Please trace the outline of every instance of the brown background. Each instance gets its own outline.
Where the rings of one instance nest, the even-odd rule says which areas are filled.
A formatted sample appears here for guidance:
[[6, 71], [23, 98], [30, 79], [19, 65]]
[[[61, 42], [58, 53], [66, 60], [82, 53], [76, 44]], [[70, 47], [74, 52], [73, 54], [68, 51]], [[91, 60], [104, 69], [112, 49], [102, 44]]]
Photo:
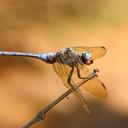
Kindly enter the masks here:
[[[90, 110], [91, 110], [91, 114], [88, 115], [82, 108], [77, 100], [71, 95], [68, 100], [64, 100], [48, 113], [45, 120], [33, 126], [33, 128], [102, 128], [128, 128], [128, 50], [128, 4], [127, 0], [59, 0], [0, 0], [0, 50], [19, 51], [23, 51], [40, 53], [56, 51], [57, 49], [73, 46], [97, 46], [102, 45], [107, 48], [107, 54], [102, 58], [96, 61], [93, 65], [89, 67], [91, 69], [96, 68], [100, 69], [99, 76], [106, 86], [109, 94], [107, 100], [101, 100], [92, 96], [87, 92], [85, 92]], [[51, 65], [46, 64], [40, 61], [29, 58], [19, 57], [0, 57], [0, 128], [19, 128], [39, 111], [64, 92], [66, 89], [61, 82], [53, 70]]]

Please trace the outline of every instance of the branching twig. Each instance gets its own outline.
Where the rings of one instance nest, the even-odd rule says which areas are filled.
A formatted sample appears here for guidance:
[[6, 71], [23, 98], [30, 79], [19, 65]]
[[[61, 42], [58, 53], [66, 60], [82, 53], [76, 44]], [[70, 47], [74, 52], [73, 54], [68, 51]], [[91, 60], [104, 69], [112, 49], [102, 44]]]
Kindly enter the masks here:
[[25, 124], [22, 128], [28, 128], [34, 124], [38, 122], [39, 122], [39, 121], [44, 119], [47, 112], [50, 110], [58, 103], [70, 94], [77, 89], [86, 82], [98, 74], [95, 73], [99, 70], [94, 70], [90, 75], [80, 82], [78, 83], [77, 87], [73, 88], [70, 89], [63, 94], [50, 104], [45, 108], [38, 113], [31, 121]]

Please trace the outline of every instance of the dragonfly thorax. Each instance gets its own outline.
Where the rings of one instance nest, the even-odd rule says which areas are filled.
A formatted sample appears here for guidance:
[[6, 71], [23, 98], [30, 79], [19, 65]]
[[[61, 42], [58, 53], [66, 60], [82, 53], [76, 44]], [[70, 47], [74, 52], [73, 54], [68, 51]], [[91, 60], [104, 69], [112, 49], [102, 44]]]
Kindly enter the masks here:
[[56, 57], [56, 61], [60, 63], [68, 65], [72, 67], [73, 67], [79, 64], [83, 64], [83, 63], [80, 56], [76, 54], [74, 50], [71, 48], [66, 48], [65, 50], [57, 52]]

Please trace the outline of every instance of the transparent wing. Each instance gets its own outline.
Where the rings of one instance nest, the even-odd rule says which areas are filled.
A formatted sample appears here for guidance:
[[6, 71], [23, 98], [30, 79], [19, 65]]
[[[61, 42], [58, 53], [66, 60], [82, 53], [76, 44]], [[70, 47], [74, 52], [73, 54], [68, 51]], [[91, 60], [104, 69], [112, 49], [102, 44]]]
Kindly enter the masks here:
[[[55, 71], [59, 77], [62, 81], [65, 86], [70, 89], [71, 88], [67, 81], [71, 68], [67, 65], [60, 64], [56, 62], [56, 63], [53, 64], [53, 67]], [[81, 104], [85, 109], [89, 114], [89, 111], [87, 107], [86, 100], [82, 93], [80, 89], [76, 90], [78, 91], [73, 92], [74, 96], [79, 100]], [[76, 80], [75, 75], [76, 73], [73, 74], [73, 79], [71, 80], [72, 84], [73, 84], [77, 86], [76, 83], [77, 85], [77, 78]]]
[[[102, 98], [106, 98], [107, 96], [107, 91], [104, 84], [99, 80], [98, 76], [95, 76], [95, 77], [88, 81], [82, 85], [82, 88], [88, 91], [92, 94], [98, 97]], [[63, 82], [66, 87], [70, 88], [70, 86], [67, 81], [69, 73], [70, 73], [71, 68], [69, 66], [57, 63], [53, 64], [54, 69], [60, 78]], [[88, 77], [86, 76], [90, 75], [91, 72], [83, 65], [81, 65], [79, 64], [78, 66], [80, 70], [80, 73], [82, 77]], [[75, 70], [73, 74], [71, 82], [75, 85], [77, 86], [77, 82], [78, 83], [82, 80], [78, 78], [76, 68], [75, 69]]]
[[94, 60], [99, 58], [105, 55], [106, 52], [106, 48], [102, 46], [92, 47], [76, 46], [78, 47], [72, 47], [75, 51], [76, 53], [81, 55], [83, 53], [81, 52], [87, 51], [92, 53], [92, 59]]
[[[95, 77], [88, 81], [82, 85], [82, 88], [88, 91], [92, 94], [98, 97], [102, 98], [106, 98], [107, 96], [107, 91], [103, 83], [99, 80], [97, 76], [95, 76]], [[56, 63], [53, 64], [53, 67], [55, 71], [58, 75], [60, 79], [61, 79], [63, 83], [67, 88], [71, 88], [67, 81], [71, 68], [67, 65], [60, 64], [56, 62]], [[82, 94], [83, 93], [79, 90], [76, 90], [78, 91], [73, 93], [79, 100], [86, 110], [88, 111], [85, 98], [84, 97]], [[90, 75], [90, 71], [83, 65], [81, 65], [79, 64], [80, 73], [82, 77], [88, 77], [86, 76]], [[75, 70], [72, 77], [71, 82], [74, 86], [78, 86], [76, 85], [82, 80], [78, 78], [76, 68], [73, 70]]]
[[[98, 97], [102, 98], [106, 98], [107, 96], [107, 91], [105, 85], [99, 80], [98, 76], [97, 76], [93, 77], [93, 78], [82, 85], [82, 88], [88, 91], [92, 94]], [[83, 77], [88, 76], [90, 73], [90, 71], [84, 66], [79, 65], [80, 72]]]

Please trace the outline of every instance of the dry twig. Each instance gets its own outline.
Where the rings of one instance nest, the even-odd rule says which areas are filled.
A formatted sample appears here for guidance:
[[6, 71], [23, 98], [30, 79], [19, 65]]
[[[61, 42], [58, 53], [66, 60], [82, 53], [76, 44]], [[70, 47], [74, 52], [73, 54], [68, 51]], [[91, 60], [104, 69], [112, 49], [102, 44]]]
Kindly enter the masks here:
[[80, 82], [78, 83], [77, 87], [69, 89], [69, 90], [64, 93], [50, 104], [45, 108], [39, 112], [37, 114], [31, 121], [25, 124], [22, 128], [28, 128], [34, 124], [38, 122], [39, 122], [39, 121], [44, 119], [47, 112], [50, 110], [58, 103], [70, 94], [77, 89], [86, 82], [98, 74], [95, 73], [99, 71], [97, 70], [94, 69], [94, 70], [90, 75]]

